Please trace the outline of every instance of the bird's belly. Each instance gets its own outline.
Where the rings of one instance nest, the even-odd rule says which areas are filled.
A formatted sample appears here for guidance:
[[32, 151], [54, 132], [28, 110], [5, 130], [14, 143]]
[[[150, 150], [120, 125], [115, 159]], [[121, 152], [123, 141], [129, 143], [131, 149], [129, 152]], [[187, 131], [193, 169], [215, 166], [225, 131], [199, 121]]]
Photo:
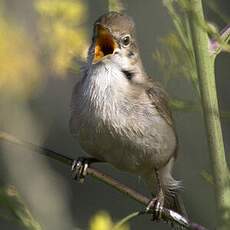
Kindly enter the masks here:
[[152, 124], [152, 127], [147, 127], [143, 129], [143, 133], [136, 133], [129, 130], [122, 132], [117, 132], [109, 127], [99, 124], [100, 128], [94, 125], [90, 126], [89, 123], [84, 127], [80, 128], [79, 133], [79, 140], [82, 147], [87, 153], [95, 157], [110, 163], [118, 169], [134, 173], [141, 175], [155, 168], [161, 168], [166, 164], [174, 152], [176, 144], [175, 135], [171, 128], [164, 123], [160, 124]]
[[142, 151], [139, 151], [130, 145], [112, 136], [104, 134], [96, 134], [97, 136], [92, 135], [92, 130], [86, 138], [82, 137], [86, 134], [84, 129], [84, 133], [80, 139], [80, 144], [83, 149], [89, 154], [97, 158], [105, 161], [110, 163], [115, 167], [121, 170], [135, 173], [139, 173], [143, 166], [142, 162], [144, 157], [142, 159]]

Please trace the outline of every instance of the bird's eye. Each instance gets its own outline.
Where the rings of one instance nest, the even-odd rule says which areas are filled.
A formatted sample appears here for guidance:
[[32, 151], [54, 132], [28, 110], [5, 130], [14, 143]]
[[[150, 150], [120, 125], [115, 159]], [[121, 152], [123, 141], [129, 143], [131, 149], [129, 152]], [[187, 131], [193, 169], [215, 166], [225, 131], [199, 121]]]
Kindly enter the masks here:
[[123, 46], [128, 46], [130, 43], [130, 39], [131, 41], [130, 36], [131, 35], [124, 35], [126, 36], [122, 37], [121, 41]]

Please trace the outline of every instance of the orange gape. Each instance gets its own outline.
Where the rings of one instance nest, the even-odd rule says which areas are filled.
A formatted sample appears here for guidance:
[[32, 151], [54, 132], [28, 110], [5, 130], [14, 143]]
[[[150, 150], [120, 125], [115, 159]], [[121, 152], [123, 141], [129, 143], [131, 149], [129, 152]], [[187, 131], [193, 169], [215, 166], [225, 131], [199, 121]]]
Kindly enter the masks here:
[[117, 45], [116, 44], [113, 38], [109, 32], [105, 29], [101, 27], [97, 29], [98, 34], [96, 40], [95, 52], [94, 57], [93, 63], [95, 63], [99, 61], [104, 57], [110, 54], [112, 54]]

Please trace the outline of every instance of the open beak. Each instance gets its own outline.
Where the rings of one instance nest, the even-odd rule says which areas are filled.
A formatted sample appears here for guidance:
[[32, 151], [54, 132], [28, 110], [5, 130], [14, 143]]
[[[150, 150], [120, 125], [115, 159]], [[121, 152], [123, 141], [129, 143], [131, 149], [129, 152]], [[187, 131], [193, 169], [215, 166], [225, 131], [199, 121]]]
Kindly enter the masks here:
[[114, 51], [117, 46], [117, 44], [110, 33], [107, 28], [103, 27], [101, 24], [97, 24], [96, 29], [96, 43], [95, 47], [94, 56], [93, 62], [94, 64], [100, 61], [105, 57], [108, 55], [114, 54], [113, 53]]

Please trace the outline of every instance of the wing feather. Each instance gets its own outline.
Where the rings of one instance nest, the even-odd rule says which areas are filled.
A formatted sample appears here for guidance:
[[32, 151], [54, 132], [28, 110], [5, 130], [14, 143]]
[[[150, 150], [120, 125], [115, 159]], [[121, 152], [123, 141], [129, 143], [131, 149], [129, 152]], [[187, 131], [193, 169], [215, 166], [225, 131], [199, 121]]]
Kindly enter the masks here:
[[172, 115], [171, 111], [169, 107], [169, 100], [168, 96], [159, 83], [152, 80], [150, 80], [149, 84], [146, 90], [146, 92], [152, 102], [152, 103], [156, 108], [160, 114], [166, 121], [170, 126], [173, 126], [173, 122]]

